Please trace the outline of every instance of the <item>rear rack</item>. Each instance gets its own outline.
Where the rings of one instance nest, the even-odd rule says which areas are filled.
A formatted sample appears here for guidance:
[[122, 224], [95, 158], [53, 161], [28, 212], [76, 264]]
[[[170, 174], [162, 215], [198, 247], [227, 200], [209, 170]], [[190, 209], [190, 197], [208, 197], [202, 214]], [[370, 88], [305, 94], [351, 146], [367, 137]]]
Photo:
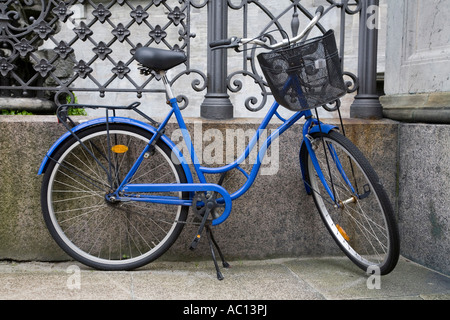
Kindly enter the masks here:
[[110, 115], [110, 111], [112, 112], [112, 116], [115, 117], [116, 115], [116, 110], [131, 110], [135, 112], [150, 122], [153, 126], [158, 127], [160, 124], [156, 121], [138, 109], [141, 104], [140, 102], [134, 102], [127, 106], [108, 106], [102, 105], [70, 104], [65, 104], [58, 107], [56, 114], [59, 122], [63, 124], [70, 132], [70, 128], [67, 124], [68, 121], [73, 127], [75, 124], [71, 118], [69, 117], [68, 112], [69, 108], [79, 108], [102, 109], [106, 109], [106, 117], [107, 123]]

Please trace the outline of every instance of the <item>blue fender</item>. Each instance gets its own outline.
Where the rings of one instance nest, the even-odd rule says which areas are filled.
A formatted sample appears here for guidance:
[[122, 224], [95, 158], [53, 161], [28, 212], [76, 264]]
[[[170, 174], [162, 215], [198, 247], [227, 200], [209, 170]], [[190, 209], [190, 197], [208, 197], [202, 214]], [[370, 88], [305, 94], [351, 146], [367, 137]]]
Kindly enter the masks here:
[[[173, 150], [184, 170], [188, 183], [192, 183], [193, 179], [192, 174], [188, 165], [184, 157], [180, 151], [175, 145], [166, 135], [162, 135], [160, 139]], [[119, 117], [111, 117], [107, 119], [109, 123], [118, 123], [127, 124], [139, 127], [152, 133], [156, 135], [157, 129], [143, 122], [134, 119]], [[67, 132], [59, 138], [48, 151], [39, 168], [38, 175], [42, 175], [45, 171], [47, 167], [48, 163], [49, 157], [51, 157], [60, 145], [73, 135], [69, 132]], [[70, 130], [75, 133], [87, 128], [93, 126], [106, 123], [106, 118], [100, 118], [92, 120], [80, 124]]]
[[[301, 146], [299, 154], [299, 158], [302, 175], [305, 186], [306, 191], [308, 195], [311, 195], [312, 193], [311, 189], [306, 182], [306, 166], [305, 161], [307, 161], [308, 157], [308, 151], [305, 142], [305, 140], [303, 140]], [[320, 127], [317, 125], [313, 126], [307, 133], [309, 134], [321, 132], [329, 134], [328, 133], [331, 131], [338, 128], [339, 127], [327, 124], [323, 124], [321, 123]]]

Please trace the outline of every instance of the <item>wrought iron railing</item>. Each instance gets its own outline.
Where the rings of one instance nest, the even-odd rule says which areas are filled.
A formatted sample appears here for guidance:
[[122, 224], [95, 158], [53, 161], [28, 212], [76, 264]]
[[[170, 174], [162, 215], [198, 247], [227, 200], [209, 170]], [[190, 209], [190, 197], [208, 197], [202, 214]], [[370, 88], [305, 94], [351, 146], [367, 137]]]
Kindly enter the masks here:
[[[278, 1], [287, 8], [275, 16], [261, 1], [251, 0], [67, 0], [0, 0], [0, 98], [33, 97], [52, 100], [56, 106], [68, 100], [74, 101], [76, 92], [97, 92], [102, 97], [113, 92], [132, 92], [140, 99], [144, 93], [162, 93], [161, 87], [153, 85], [156, 76], [145, 78], [136, 76], [138, 67], [133, 58], [133, 53], [139, 46], [156, 46], [174, 50], [184, 50], [189, 57], [192, 51], [192, 38], [196, 37], [191, 27], [195, 22], [191, 18], [193, 10], [207, 10], [208, 22], [208, 41], [228, 37], [228, 14], [242, 13], [243, 36], [249, 36], [249, 19], [247, 14], [250, 7], [255, 7], [269, 18], [268, 26], [257, 26], [262, 32], [277, 29], [281, 38], [298, 32], [300, 20], [312, 18], [312, 13], [302, 5], [302, 0]], [[172, 77], [172, 84], [185, 75], [195, 74], [197, 78], [190, 83], [193, 90], [199, 92], [207, 91], [200, 112], [205, 118], [233, 118], [233, 107], [227, 94], [242, 91], [242, 83], [234, 78], [238, 75], [250, 76], [260, 88], [262, 96], [261, 102], [255, 97], [247, 98], [245, 105], [251, 111], [260, 110], [266, 103], [269, 94], [265, 81], [256, 66], [256, 48], [248, 48], [242, 54], [242, 70], [227, 73], [227, 52], [222, 50], [208, 51], [207, 64], [203, 70], [192, 67], [190, 58]], [[345, 17], [363, 12], [362, 19], [369, 5], [378, 4], [378, 0], [327, 0], [326, 13], [335, 10], [341, 10], [340, 45], [343, 53], [345, 34]], [[349, 92], [357, 91], [359, 82], [354, 74], [346, 72], [349, 82]], [[284, 30], [281, 21], [287, 17], [290, 21], [290, 32]], [[363, 84], [372, 83], [376, 79], [368, 79], [361, 65], [359, 71], [365, 78]], [[179, 99], [186, 108], [190, 100], [182, 94]], [[373, 54], [376, 62], [376, 48], [371, 47], [369, 52], [373, 63]], [[322, 33], [327, 30], [320, 24], [317, 29]], [[207, 42], [202, 44], [207, 51]]]
[[[1, 95], [14, 97], [29, 96], [43, 97], [47, 93], [53, 93], [52, 98], [57, 105], [78, 91], [97, 91], [103, 98], [107, 92], [133, 91], [140, 98], [144, 92], [159, 92], [147, 85], [154, 80], [154, 76], [149, 77], [144, 83], [136, 83], [136, 78], [131, 76], [134, 61], [132, 55], [139, 46], [161, 45], [172, 50], [182, 50], [189, 54], [191, 37], [189, 13], [191, 5], [191, 1], [182, 1], [176, 6], [170, 6], [167, 1], [147, 1], [145, 5], [136, 5], [136, 1], [124, 0], [103, 1], [83, 0], [62, 1], [58, 0], [0, 0], [0, 49]], [[166, 21], [155, 23], [151, 20], [151, 11], [159, 7], [168, 12]], [[70, 18], [74, 13], [73, 6], [82, 6], [81, 10], [86, 10], [88, 17], [76, 24]], [[128, 18], [125, 14], [119, 23], [112, 16], [112, 9], [128, 12]], [[61, 24], [73, 24], [73, 33], [58, 34]], [[113, 51], [127, 51], [131, 54], [121, 56], [125, 60], [119, 60]], [[191, 70], [188, 60], [184, 72], [198, 72], [202, 78], [207, 78], [201, 71]], [[168, 40], [169, 30], [175, 28], [176, 40]], [[108, 65], [110, 69], [101, 74], [95, 69]], [[117, 79], [128, 84], [117, 86], [111, 85]], [[133, 26], [139, 26], [139, 35], [132, 35]], [[40, 49], [44, 44], [48, 49], [44, 50]]]
[[[229, 0], [229, 7], [233, 10], [240, 11], [244, 11], [244, 16], [242, 29], [244, 30], [244, 37], [246, 38], [255, 34], [248, 32], [252, 29], [246, 14], [251, 6], [255, 6], [269, 18], [269, 23], [264, 26], [259, 26], [261, 33], [272, 32], [271, 36], [283, 38], [294, 37], [298, 34], [300, 27], [300, 13], [310, 21], [314, 16], [314, 11], [312, 12], [302, 5], [301, 0], [291, 0], [291, 4], [275, 15], [271, 10], [258, 1], [242, 1], [238, 4], [234, 4]], [[245, 75], [253, 78], [254, 82], [258, 84], [263, 98], [260, 102], [257, 97], [253, 96], [246, 99], [245, 106], [249, 111], [259, 111], [266, 105], [267, 97], [271, 95], [268, 90], [267, 84], [257, 66], [257, 45], [250, 48], [244, 48], [242, 59], [243, 59], [243, 69], [232, 73], [227, 78], [227, 87], [232, 92], [239, 92], [242, 88], [242, 84], [239, 80], [232, 82], [233, 78], [238, 75]], [[361, 3], [346, 1], [339, 2], [332, 0], [327, 0], [330, 5], [327, 8], [324, 15], [333, 10], [341, 10], [340, 37], [340, 52], [343, 53], [345, 44], [345, 21], [346, 15], [352, 15], [357, 14], [360, 10]], [[348, 92], [350, 93], [355, 92], [358, 87], [358, 77], [353, 73], [346, 71], [343, 73], [347, 76]], [[284, 18], [290, 18], [290, 30], [286, 30], [279, 21]], [[318, 31], [324, 34], [327, 30], [320, 22], [317, 26]], [[340, 106], [339, 99], [334, 106], [329, 106], [329, 110], [334, 109]], [[341, 56], [342, 66], [344, 68], [344, 60]], [[278, 31], [273, 33], [274, 29]]]

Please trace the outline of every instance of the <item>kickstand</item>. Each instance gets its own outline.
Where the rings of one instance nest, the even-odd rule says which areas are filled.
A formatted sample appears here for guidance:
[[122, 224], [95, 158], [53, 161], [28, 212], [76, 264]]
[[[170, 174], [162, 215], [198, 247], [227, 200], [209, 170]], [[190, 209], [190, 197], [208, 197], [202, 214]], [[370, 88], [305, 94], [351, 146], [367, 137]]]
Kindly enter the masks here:
[[222, 261], [222, 264], [224, 268], [229, 268], [230, 266], [225, 260], [223, 255], [218, 245], [213, 236], [212, 231], [209, 225], [207, 225], [206, 228], [206, 232], [211, 252], [214, 264], [217, 272], [217, 276], [218, 280], [223, 280], [224, 278], [219, 268], [215, 254], [214, 248], [213, 243], [214, 245], [218, 251], [219, 254]]

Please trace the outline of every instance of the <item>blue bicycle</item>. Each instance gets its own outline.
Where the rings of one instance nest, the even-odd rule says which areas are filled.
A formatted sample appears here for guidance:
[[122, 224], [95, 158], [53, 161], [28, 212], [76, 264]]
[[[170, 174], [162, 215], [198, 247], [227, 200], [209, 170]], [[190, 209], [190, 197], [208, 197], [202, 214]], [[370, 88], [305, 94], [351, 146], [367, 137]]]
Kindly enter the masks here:
[[[399, 235], [391, 204], [374, 170], [359, 150], [335, 126], [323, 123], [313, 116], [312, 109], [331, 103], [346, 93], [333, 32], [329, 32], [318, 38], [303, 40], [324, 13], [322, 7], [304, 31], [295, 38], [276, 43], [267, 35], [252, 39], [231, 38], [209, 44], [214, 49], [232, 48], [239, 50], [248, 44], [254, 44], [271, 50], [257, 56], [267, 82], [276, 99], [244, 153], [234, 162], [218, 168], [203, 167], [199, 162], [179, 106], [166, 75], [166, 71], [186, 61], [185, 53], [151, 48], [139, 48], [134, 56], [142, 66], [142, 74], [158, 73], [163, 81], [171, 108], [164, 120], [159, 124], [138, 109], [139, 102], [123, 107], [99, 106], [83, 106], [87, 108], [105, 108], [106, 117], [75, 125], [67, 115], [68, 104], [58, 109], [58, 118], [68, 129], [49, 150], [39, 169], [39, 174], [44, 174], [42, 185], [41, 200], [44, 219], [52, 236], [61, 248], [73, 258], [91, 267], [106, 270], [128, 270], [140, 267], [158, 258], [173, 245], [186, 223], [189, 209], [193, 212], [198, 229], [191, 244], [191, 250], [195, 248], [205, 232], [208, 239], [218, 278], [223, 278], [217, 263], [214, 248], [219, 252], [224, 267], [229, 267], [212, 234], [211, 227], [223, 223], [230, 215], [233, 201], [243, 195], [252, 185], [261, 166], [263, 157], [272, 142], [304, 116], [303, 137], [299, 157], [306, 192], [311, 195], [326, 226], [337, 244], [354, 263], [364, 270], [376, 265], [382, 275], [391, 272], [396, 265], [399, 255]], [[261, 133], [275, 116], [283, 122], [263, 143], [250, 174], [240, 167], [259, 140]], [[184, 155], [165, 134], [166, 124], [175, 116], [190, 154]], [[240, 189], [231, 194], [222, 186], [226, 173], [238, 169], [247, 179]], [[120, 109], [132, 110], [147, 119], [149, 123], [114, 115]], [[277, 111], [280, 105], [296, 112], [288, 119], [283, 119]], [[208, 174], [221, 174], [217, 184], [207, 183]], [[185, 156], [189, 156], [192, 161], [192, 172]]]

